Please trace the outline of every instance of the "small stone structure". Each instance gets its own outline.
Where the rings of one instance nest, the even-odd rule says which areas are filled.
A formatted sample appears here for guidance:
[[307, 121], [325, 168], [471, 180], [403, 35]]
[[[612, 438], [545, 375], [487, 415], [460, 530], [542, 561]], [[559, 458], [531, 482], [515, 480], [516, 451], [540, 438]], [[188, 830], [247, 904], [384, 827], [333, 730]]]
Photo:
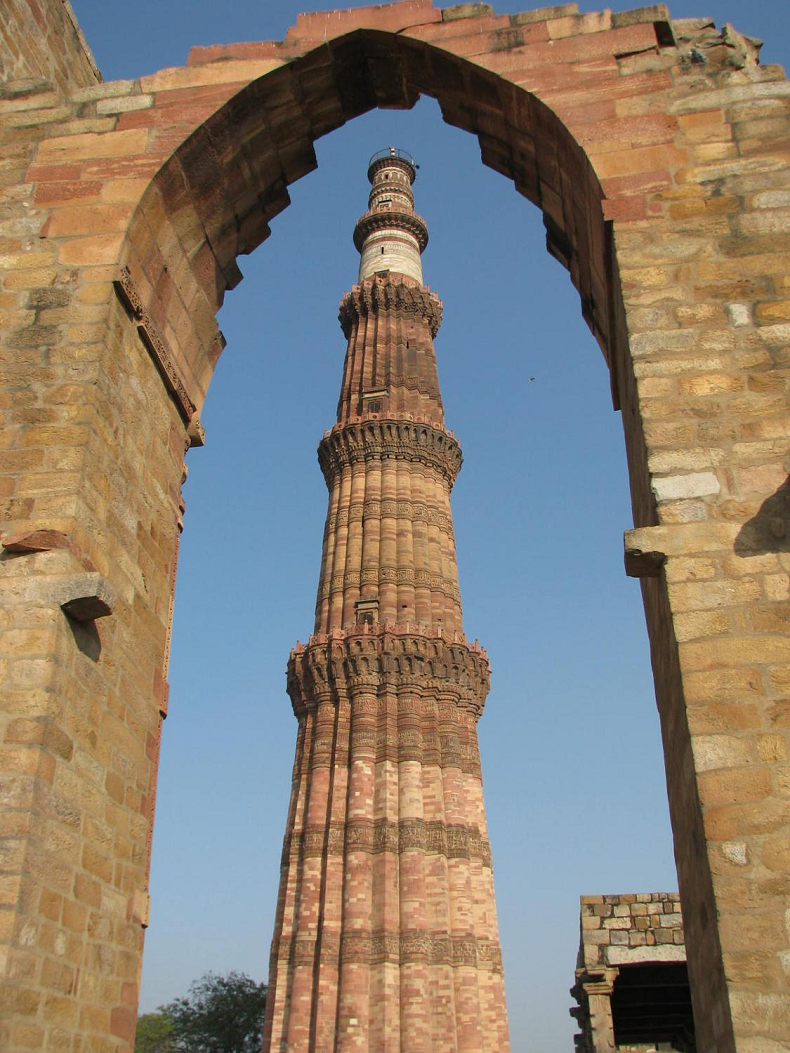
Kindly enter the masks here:
[[575, 983], [571, 991], [578, 1004], [569, 1011], [578, 1021], [580, 1031], [575, 1037], [575, 1053], [609, 1053], [614, 1050], [647, 1053], [660, 1050], [674, 1050], [692, 1053], [697, 1049], [689, 987], [681, 905], [678, 893], [642, 893], [615, 895], [590, 895], [581, 897], [581, 931]]

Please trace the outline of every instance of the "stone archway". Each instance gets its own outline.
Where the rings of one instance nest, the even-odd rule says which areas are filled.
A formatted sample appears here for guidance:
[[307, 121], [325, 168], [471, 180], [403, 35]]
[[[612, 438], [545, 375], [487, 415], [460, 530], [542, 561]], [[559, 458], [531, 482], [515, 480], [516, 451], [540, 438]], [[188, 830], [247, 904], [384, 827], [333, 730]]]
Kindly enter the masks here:
[[288, 203], [287, 186], [315, 166], [313, 140], [373, 106], [411, 107], [422, 92], [437, 97], [447, 120], [478, 135], [483, 159], [543, 209], [550, 251], [568, 266], [587, 320], [611, 367], [615, 399], [623, 410], [636, 528], [626, 539], [626, 568], [642, 579], [667, 763], [669, 794], [701, 1046], [713, 1050], [778, 1050], [790, 1024], [782, 962], [786, 960], [787, 832], [787, 516], [786, 297], [785, 128], [778, 122], [751, 138], [745, 122], [788, 96], [780, 69], [759, 67], [749, 39], [672, 21], [662, 5], [620, 15], [552, 16], [552, 9], [498, 17], [485, 4], [434, 10], [426, 0], [404, 0], [391, 6], [301, 17], [284, 41], [193, 50], [188, 66], [131, 82], [96, 84], [76, 37], [65, 75], [47, 47], [22, 61], [5, 116], [11, 176], [3, 296], [6, 397], [13, 408], [5, 433], [6, 532], [2, 571], [6, 700], [1, 761], [9, 816], [5, 1043], [9, 1049], [58, 1048], [80, 1036], [94, 1048], [127, 1049], [133, 1037], [160, 726], [167, 707], [166, 668], [184, 449], [202, 441], [199, 414], [222, 343], [213, 315], [239, 277], [234, 258], [264, 241], [268, 221]]

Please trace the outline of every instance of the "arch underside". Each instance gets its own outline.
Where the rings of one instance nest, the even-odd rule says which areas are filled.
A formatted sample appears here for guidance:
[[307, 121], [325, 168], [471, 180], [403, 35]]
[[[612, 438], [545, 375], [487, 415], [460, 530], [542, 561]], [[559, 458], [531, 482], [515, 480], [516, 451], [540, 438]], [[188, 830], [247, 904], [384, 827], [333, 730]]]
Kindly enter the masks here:
[[[251, 252], [269, 236], [271, 220], [290, 203], [288, 186], [317, 167], [313, 143], [348, 121], [375, 108], [411, 109], [422, 94], [438, 100], [445, 121], [478, 136], [483, 162], [513, 181], [517, 190], [542, 209], [549, 252], [567, 268], [580, 296], [583, 315], [609, 362], [612, 343], [610, 254], [601, 205], [603, 191], [585, 152], [556, 115], [533, 94], [497, 75], [423, 43], [374, 30], [358, 30], [321, 46], [249, 84], [189, 135], [153, 179], [130, 229], [129, 264], [156, 321], [172, 325], [172, 311], [198, 308], [204, 354], [194, 368], [199, 391], [203, 395], [214, 363], [209, 350], [214, 338], [213, 316], [241, 277], [235, 258]], [[173, 304], [169, 274], [188, 260], [194, 281], [202, 293], [188, 304]], [[153, 232], [159, 251], [153, 259], [145, 258]], [[162, 237], [163, 217], [169, 217], [171, 229]], [[147, 228], [138, 237], [137, 224]], [[161, 261], [169, 262], [163, 277]]]

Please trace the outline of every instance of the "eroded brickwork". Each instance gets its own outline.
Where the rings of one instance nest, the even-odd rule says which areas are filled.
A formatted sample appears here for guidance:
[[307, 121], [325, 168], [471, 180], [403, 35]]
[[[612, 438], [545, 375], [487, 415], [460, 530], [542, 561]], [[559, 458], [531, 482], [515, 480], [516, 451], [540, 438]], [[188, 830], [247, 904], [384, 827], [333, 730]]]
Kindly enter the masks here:
[[[788, 430], [788, 85], [780, 68], [759, 66], [753, 41], [703, 20], [672, 21], [665, 6], [579, 15], [572, 4], [504, 16], [481, 4], [438, 9], [423, 0], [384, 6], [301, 16], [284, 40], [194, 49], [187, 66], [128, 81], [99, 85], [77, 69], [67, 96], [42, 81], [6, 86], [0, 110], [2, 202], [1, 387], [4, 538], [54, 530], [69, 542], [46, 550], [10, 551], [2, 560], [2, 698], [4, 1011], [0, 1041], [9, 1050], [130, 1047], [135, 1008], [153, 795], [184, 448], [201, 441], [200, 412], [222, 344], [214, 314], [240, 276], [234, 260], [266, 239], [269, 219], [288, 204], [287, 185], [315, 167], [314, 139], [377, 105], [411, 107], [422, 92], [438, 98], [446, 119], [478, 136], [483, 158], [544, 212], [549, 250], [567, 266], [589, 324], [610, 364], [615, 401], [623, 413], [636, 532], [627, 539], [627, 565], [642, 580], [660, 712], [699, 1043], [712, 1053], [778, 1053], [790, 1032], [787, 988], [790, 788], [788, 756]], [[112, 614], [81, 630], [61, 611], [62, 581], [97, 572], [115, 596]], [[48, 25], [61, 24], [60, 0], [38, 1]], [[25, 6], [15, 2], [2, 9], [6, 28]]]

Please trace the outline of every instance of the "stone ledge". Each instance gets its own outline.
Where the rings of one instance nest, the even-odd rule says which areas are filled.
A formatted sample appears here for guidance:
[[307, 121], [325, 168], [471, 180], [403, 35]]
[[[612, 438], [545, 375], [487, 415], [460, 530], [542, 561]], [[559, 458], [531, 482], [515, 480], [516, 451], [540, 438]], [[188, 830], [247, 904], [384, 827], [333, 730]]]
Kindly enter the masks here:
[[660, 944], [661, 945], [631, 947], [614, 945], [605, 948], [604, 953], [607, 964], [613, 966], [651, 962], [686, 962], [686, 953], [685, 946], [681, 944]]

